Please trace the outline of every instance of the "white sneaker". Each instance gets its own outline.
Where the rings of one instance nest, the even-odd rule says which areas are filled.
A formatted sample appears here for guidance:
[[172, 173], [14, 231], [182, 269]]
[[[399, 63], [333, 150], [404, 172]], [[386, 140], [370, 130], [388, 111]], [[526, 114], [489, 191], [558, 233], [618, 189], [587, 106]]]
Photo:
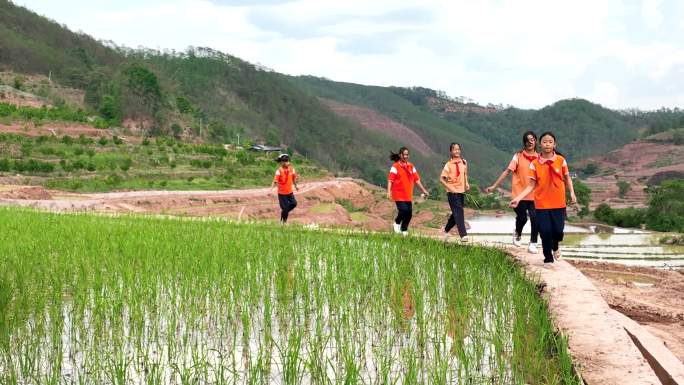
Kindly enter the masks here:
[[401, 231], [401, 235], [405, 237], [408, 236], [408, 231]]
[[442, 232], [440, 239], [445, 242], [449, 242], [451, 239], [451, 234], [447, 232]]
[[560, 247], [559, 249], [553, 252], [553, 255], [555, 260], [559, 260], [562, 257]]
[[461, 236], [460, 241], [463, 243], [468, 243], [470, 240], [468, 236], [467, 235], [462, 237]]
[[537, 246], [536, 243], [529, 243], [528, 248], [528, 252], [533, 254], [537, 254], [538, 252]]
[[395, 233], [400, 233], [401, 231], [401, 225], [399, 224], [393, 223], [393, 229]]
[[517, 247], [520, 247], [521, 245], [521, 237], [519, 236], [514, 232], [512, 238], [512, 244]]

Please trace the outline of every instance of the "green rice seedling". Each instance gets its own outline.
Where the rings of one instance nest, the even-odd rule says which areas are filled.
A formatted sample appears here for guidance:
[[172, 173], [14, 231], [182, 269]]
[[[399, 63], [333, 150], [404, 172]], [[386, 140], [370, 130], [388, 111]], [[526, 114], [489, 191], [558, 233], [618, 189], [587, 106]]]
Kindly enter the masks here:
[[60, 215], [0, 207], [0, 291], [0, 304], [3, 308], [0, 351], [0, 380], [10, 383], [62, 382], [69, 378], [75, 383], [205, 383], [228, 384], [265, 383], [358, 383], [381, 384], [412, 383], [549, 383], [578, 384], [563, 338], [555, 333], [545, 304], [539, 297], [533, 281], [499, 251], [477, 247], [460, 247], [424, 239], [399, 239], [382, 234], [309, 231], [295, 227], [275, 228], [266, 224], [238, 224], [215, 220], [182, 220], [132, 216]]

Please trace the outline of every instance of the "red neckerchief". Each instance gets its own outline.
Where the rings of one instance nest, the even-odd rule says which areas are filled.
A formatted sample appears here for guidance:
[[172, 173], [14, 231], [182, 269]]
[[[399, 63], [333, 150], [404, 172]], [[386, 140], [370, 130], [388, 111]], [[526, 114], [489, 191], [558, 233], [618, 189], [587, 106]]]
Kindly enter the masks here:
[[519, 152], [530, 162], [533, 162], [534, 160], [539, 158], [539, 154], [535, 153], [534, 155], [527, 155], [527, 154], [524, 150]]
[[285, 180], [281, 183], [286, 184], [289, 178], [290, 172], [290, 167], [284, 168], [286, 167], [281, 167], [281, 175], [285, 174], [284, 175]]
[[543, 166], [547, 165], [549, 169], [549, 173], [550, 179], [555, 188], [559, 186], [555, 177], [554, 179], [554, 175], [558, 177], [563, 182], [563, 177], [562, 173], [556, 170], [553, 165], [556, 159], [556, 155], [555, 152], [551, 159], [547, 159], [540, 156], [539, 155], [538, 160], [539, 164]]
[[412, 170], [408, 170], [412, 168], [410, 164], [411, 163], [406, 162], [406, 163], [399, 161], [396, 163], [405, 171], [410, 182], [413, 182], [413, 174]]
[[459, 177], [460, 175], [460, 171], [459, 164], [464, 162], [463, 161], [462, 158], [458, 158], [457, 160], [453, 160], [452, 158], [452, 162], [455, 166], [456, 170], [455, 175], [456, 173], [456, 178], [453, 179], [455, 179]]

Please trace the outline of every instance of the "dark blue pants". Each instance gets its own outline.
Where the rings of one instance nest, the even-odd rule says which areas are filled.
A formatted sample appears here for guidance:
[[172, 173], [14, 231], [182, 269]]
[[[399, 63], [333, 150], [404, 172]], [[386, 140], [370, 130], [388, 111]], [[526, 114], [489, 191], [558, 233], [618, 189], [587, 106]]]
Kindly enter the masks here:
[[412, 201], [395, 201], [396, 206], [398, 210], [398, 214], [395, 219], [395, 223], [401, 225], [401, 231], [407, 231], [410, 222], [412, 217]]
[[290, 212], [297, 206], [297, 202], [295, 198], [293, 193], [288, 194], [278, 194], [278, 198], [281, 211], [281, 220], [283, 223], [287, 222], [288, 217]]
[[564, 232], [564, 225], [566, 214], [566, 208], [558, 208], [556, 209], [536, 209], [536, 216], [537, 226], [541, 235], [544, 258], [544, 262], [553, 262], [553, 251], [559, 250], [559, 242], [563, 240]]
[[462, 193], [457, 193], [447, 192], [448, 202], [452, 213], [450, 215], [444, 230], [447, 234], [455, 225], [457, 227], [459, 235], [462, 237], [467, 235], [465, 224], [464, 215], [464, 199], [465, 195]]
[[538, 239], [538, 232], [536, 220], [536, 212], [534, 204], [534, 201], [528, 200], [521, 200], [516, 208], [514, 209], [516, 214], [516, 223], [515, 232], [517, 236], [520, 236], [529, 216], [531, 227], [531, 232], [530, 243], [537, 243]]

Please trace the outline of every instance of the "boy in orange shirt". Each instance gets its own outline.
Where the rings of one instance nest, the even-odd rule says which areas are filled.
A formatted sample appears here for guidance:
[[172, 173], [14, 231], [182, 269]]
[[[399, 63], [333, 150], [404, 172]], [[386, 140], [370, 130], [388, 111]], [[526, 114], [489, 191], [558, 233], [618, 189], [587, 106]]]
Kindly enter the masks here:
[[468, 169], [467, 162], [461, 156], [461, 146], [457, 143], [450, 143], [450, 159], [445, 165], [440, 176], [440, 182], [446, 188], [448, 201], [452, 213], [449, 217], [444, 229], [444, 234], [445, 240], [448, 238], [450, 230], [456, 225], [461, 242], [468, 242], [467, 232], [465, 227], [464, 212], [464, 205], [465, 191], [469, 190], [470, 186], [468, 182]]
[[510, 202], [510, 206], [515, 208], [523, 198], [533, 191], [536, 211], [537, 226], [542, 239], [542, 245], [544, 257], [544, 263], [552, 263], [561, 257], [559, 242], [563, 240], [564, 223], [566, 215], [566, 186], [570, 192], [570, 201], [572, 205], [576, 204], [576, 197], [565, 158], [555, 150], [556, 146], [556, 139], [552, 132], [546, 132], [540, 136], [541, 156], [530, 164], [529, 184], [523, 191]]
[[281, 223], [285, 224], [288, 219], [289, 213], [298, 205], [293, 193], [293, 184], [295, 189], [299, 190], [297, 184], [297, 175], [290, 163], [290, 159], [288, 154], [280, 154], [276, 161], [281, 163], [280, 167], [276, 170], [274, 178], [271, 187], [272, 192], [277, 184], [277, 192], [279, 203], [281, 210]]
[[[486, 193], [491, 193], [508, 175], [512, 173], [512, 197], [516, 197], [527, 187], [529, 176], [529, 170], [531, 162], [538, 158], [539, 155], [536, 150], [537, 138], [536, 134], [532, 131], [528, 131], [523, 134], [523, 149], [514, 154], [513, 158], [507, 167], [493, 184], [485, 189]], [[521, 246], [521, 234], [529, 216], [531, 227], [531, 232], [528, 252], [536, 254], [537, 250], [538, 231], [536, 223], [536, 215], [534, 203], [534, 193], [530, 193], [522, 199], [515, 209], [516, 217], [515, 229], [512, 243], [516, 246]]]
[[393, 229], [395, 233], [400, 233], [404, 236], [408, 235], [408, 226], [412, 217], [413, 185], [417, 184], [423, 192], [422, 196], [426, 198], [429, 194], [420, 181], [420, 176], [412, 163], [408, 162], [409, 152], [406, 147], [401, 147], [398, 153], [391, 153], [390, 159], [394, 162], [389, 172], [388, 177], [387, 197], [395, 202], [398, 212], [398, 214], [393, 224]]

